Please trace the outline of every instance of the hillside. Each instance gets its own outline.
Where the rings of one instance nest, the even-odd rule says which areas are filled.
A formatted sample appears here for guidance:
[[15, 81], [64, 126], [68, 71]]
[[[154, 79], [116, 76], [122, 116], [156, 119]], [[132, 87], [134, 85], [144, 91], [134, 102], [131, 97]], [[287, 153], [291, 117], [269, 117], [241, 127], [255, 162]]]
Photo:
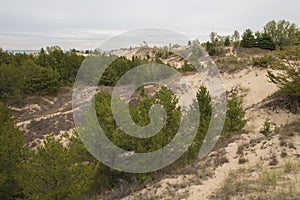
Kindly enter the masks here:
[[[277, 199], [282, 195], [286, 195], [292, 190], [292, 195], [288, 199], [299, 199], [299, 189], [297, 185], [297, 179], [300, 175], [300, 154], [299, 115], [294, 114], [283, 108], [273, 108], [268, 105], [270, 98], [278, 89], [275, 84], [271, 83], [266, 75], [268, 70], [277, 71], [269, 67], [254, 66], [253, 60], [270, 54], [269, 51], [256, 49], [251, 51], [241, 48], [227, 48], [227, 54], [213, 57], [220, 70], [225, 89], [229, 97], [235, 94], [243, 100], [243, 106], [246, 112], [247, 125], [242, 132], [231, 137], [222, 139], [208, 156], [189, 165], [183, 167], [150, 182], [138, 186], [132, 183], [121, 185], [114, 192], [110, 192], [106, 198], [143, 199], [220, 199], [260, 198]], [[24, 134], [26, 143], [33, 148], [41, 145], [48, 133], [59, 135], [66, 132], [71, 133], [74, 127], [72, 115], [72, 90], [66, 86], [56, 96], [30, 96], [23, 100], [13, 102], [9, 107], [13, 112], [17, 125]], [[130, 50], [115, 51], [129, 58], [133, 56], [153, 60], [155, 56], [155, 50], [148, 48], [137, 48]], [[184, 77], [192, 86], [192, 90], [196, 93], [202, 82], [194, 72], [185, 72]], [[172, 55], [160, 60], [176, 68], [184, 64], [177, 55]], [[271, 122], [272, 134], [267, 137], [259, 133], [266, 119]], [[190, 99], [189, 94], [185, 94], [183, 87], [179, 95], [179, 101], [184, 103]], [[103, 91], [112, 92], [113, 87], [107, 86], [99, 86], [96, 91]], [[288, 191], [283, 185], [289, 184]], [[148, 90], [155, 92], [148, 85]]]

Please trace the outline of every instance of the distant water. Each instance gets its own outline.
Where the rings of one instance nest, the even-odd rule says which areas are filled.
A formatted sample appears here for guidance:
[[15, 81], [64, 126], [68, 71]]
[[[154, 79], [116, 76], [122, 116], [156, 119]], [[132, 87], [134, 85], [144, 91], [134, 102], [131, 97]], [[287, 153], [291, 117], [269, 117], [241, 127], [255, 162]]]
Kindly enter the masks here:
[[23, 55], [23, 53], [28, 54], [35, 54], [40, 52], [40, 50], [5, 50], [8, 52], [14, 54], [18, 53], [22, 53]]

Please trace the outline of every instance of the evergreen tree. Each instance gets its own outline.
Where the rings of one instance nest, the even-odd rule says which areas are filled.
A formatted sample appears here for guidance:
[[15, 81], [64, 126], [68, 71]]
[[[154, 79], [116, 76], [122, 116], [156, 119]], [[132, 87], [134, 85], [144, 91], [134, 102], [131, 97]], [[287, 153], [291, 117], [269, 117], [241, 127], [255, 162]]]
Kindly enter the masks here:
[[269, 34], [265, 33], [266, 32], [260, 33], [261, 32], [256, 32], [256, 46], [259, 48], [264, 49], [275, 50], [276, 48], [276, 46], [272, 40], [272, 39]]
[[228, 35], [225, 39], [224, 44], [224, 46], [230, 46], [230, 39]]
[[23, 143], [23, 136], [15, 125], [12, 120], [8, 109], [0, 102], [0, 199], [15, 199], [20, 195], [21, 191], [19, 186], [15, 178], [15, 174], [18, 173], [17, 166], [21, 159]]
[[59, 74], [55, 71], [50, 68], [44, 68], [39, 66], [33, 65], [26, 65], [28, 66], [24, 66], [24, 73], [26, 78], [25, 79], [22, 88], [24, 88], [23, 91], [26, 94], [34, 94], [45, 95], [49, 95], [57, 93], [60, 87], [61, 83], [59, 80]]
[[235, 95], [230, 99], [228, 100], [227, 105], [226, 117], [224, 126], [223, 131], [224, 135], [239, 131], [245, 126], [246, 122], [245, 118], [244, 120], [245, 113], [244, 109], [243, 111], [242, 100], [240, 99]]
[[[86, 192], [87, 192], [94, 181], [97, 168], [97, 166], [89, 162], [81, 163], [79, 158], [80, 152], [80, 148], [78, 148], [77, 144], [67, 143], [65, 147], [61, 144], [63, 141], [63, 136], [56, 140], [54, 136], [48, 135], [45, 140], [43, 146], [38, 147], [37, 152], [30, 150], [26, 151], [26, 157], [19, 165], [19, 172], [16, 177], [23, 190], [25, 197], [29, 199], [61, 200], [66, 199], [81, 199]], [[68, 136], [66, 140], [71, 140]]]
[[251, 47], [255, 47], [255, 38], [251, 29], [246, 29], [242, 36], [242, 40], [241, 41], [240, 46], [249, 48]]
[[41, 49], [38, 55], [37, 62], [38, 65], [45, 67], [49, 65], [47, 62], [47, 55], [44, 49], [45, 48], [41, 48]]
[[191, 146], [188, 151], [186, 156], [188, 156], [190, 160], [194, 160], [198, 156], [201, 145], [206, 135], [206, 133], [209, 127], [211, 118], [212, 111], [211, 98], [209, 92], [205, 86], [200, 86], [200, 87], [196, 95], [200, 116], [199, 121], [199, 125], [196, 136], [195, 137]]
[[298, 112], [298, 108], [300, 103], [300, 67], [293, 61], [298, 61], [300, 57], [300, 45], [296, 46], [289, 47], [284, 50], [277, 51], [280, 58], [287, 60], [284, 62], [278, 62], [275, 64], [273, 64], [273, 68], [282, 71], [276, 75], [272, 71], [268, 71], [267, 77], [271, 80], [270, 81], [277, 85], [281, 89], [275, 93], [275, 97], [283, 98], [284, 102], [286, 108], [290, 109], [294, 113]]

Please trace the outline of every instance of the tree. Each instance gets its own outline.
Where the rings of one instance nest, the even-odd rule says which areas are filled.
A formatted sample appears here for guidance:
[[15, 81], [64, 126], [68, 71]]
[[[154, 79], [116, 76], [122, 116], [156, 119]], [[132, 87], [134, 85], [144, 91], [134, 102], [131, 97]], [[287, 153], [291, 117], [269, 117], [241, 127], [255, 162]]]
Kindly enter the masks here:
[[272, 39], [269, 34], [265, 33], [266, 32], [260, 33], [261, 32], [257, 32], [255, 33], [256, 39], [255, 37], [256, 41], [256, 46], [259, 48], [264, 49], [275, 50], [276, 48], [276, 46], [272, 40]]
[[147, 62], [146, 60], [142, 60], [136, 57], [131, 61], [127, 59], [124, 57], [119, 57], [113, 61], [106, 69], [101, 78], [99, 82], [99, 84], [111, 86], [115, 85], [120, 78], [129, 70], [137, 66]]
[[20, 95], [22, 92], [24, 75], [22, 76], [19, 69], [15, 67], [10, 64], [1, 64], [0, 67], [0, 98], [6, 98], [8, 97]]
[[251, 29], [246, 29], [242, 36], [242, 40], [241, 41], [240, 46], [249, 48], [251, 47], [255, 47], [255, 38]]
[[245, 126], [246, 122], [246, 120], [244, 119], [245, 113], [245, 112], [243, 109], [242, 102], [241, 98], [240, 100], [235, 94], [229, 101], [228, 99], [227, 106], [226, 117], [224, 126], [223, 131], [225, 134], [229, 134], [234, 132], [239, 131]]
[[278, 51], [279, 57], [286, 60], [283, 62], [278, 62], [272, 66], [275, 69], [280, 70], [280, 73], [275, 74], [271, 71], [268, 71], [267, 77], [271, 80], [270, 81], [277, 85], [281, 89], [275, 93], [275, 97], [283, 99], [284, 106], [290, 110], [295, 113], [298, 112], [300, 101], [300, 68], [298, 62], [300, 58], [300, 45], [289, 47], [284, 50]]
[[233, 34], [233, 40], [235, 43], [239, 43], [240, 41], [240, 35], [238, 31], [236, 29]]
[[200, 116], [199, 121], [199, 125], [196, 136], [195, 137], [192, 144], [189, 149], [187, 155], [191, 160], [196, 159], [199, 153], [199, 150], [204, 139], [206, 135], [206, 133], [209, 127], [211, 118], [212, 110], [211, 97], [206, 87], [202, 85], [203, 86], [200, 86], [196, 95], [199, 110]]
[[208, 51], [208, 53], [211, 57], [212, 56], [216, 54], [217, 54], [217, 50], [215, 46], [214, 47], [213, 43], [210, 43], [209, 41], [207, 42], [206, 43], [206, 51]]
[[210, 35], [210, 41], [211, 39], [210, 43], [208, 40], [206, 43], [206, 50], [210, 56], [211, 56], [215, 55], [219, 53], [218, 42], [218, 37], [217, 33], [213, 32], [211, 32]]
[[15, 178], [15, 174], [19, 171], [17, 169], [17, 165], [21, 159], [23, 143], [24, 139], [23, 136], [13, 122], [10, 114], [8, 109], [0, 102], [0, 199], [13, 199], [17, 198], [20, 194], [21, 190]]
[[38, 55], [37, 62], [38, 65], [45, 67], [49, 65], [47, 62], [47, 55], [44, 49], [45, 48], [41, 48], [41, 49]]
[[59, 74], [55, 71], [50, 68], [44, 68], [39, 66], [33, 65], [27, 65], [29, 66], [24, 66], [24, 73], [26, 77], [23, 86], [25, 95], [26, 94], [33, 94], [46, 95], [53, 94], [57, 93], [59, 89], [61, 84], [59, 80]]
[[197, 71], [195, 67], [192, 65], [187, 63], [187, 61], [185, 61], [183, 65], [182, 64], [181, 68], [178, 69], [178, 71], [183, 72], [190, 72]]
[[64, 85], [71, 86], [75, 81], [76, 76], [81, 64], [85, 58], [83, 56], [79, 55], [77, 55], [76, 51], [74, 52], [70, 52], [64, 53], [64, 55], [61, 61], [61, 63], [57, 70], [60, 75], [60, 81], [64, 83]]
[[218, 36], [216, 32], [211, 32], [210, 35], [210, 39], [212, 44], [215, 45], [216, 45], [216, 44], [218, 41]]
[[[94, 181], [98, 166], [88, 162], [80, 162], [79, 156], [80, 154], [80, 149], [76, 144], [69, 142], [64, 146], [62, 145], [63, 137], [57, 139], [53, 136], [48, 135], [45, 140], [43, 146], [38, 147], [37, 152], [30, 150], [26, 151], [25, 159], [19, 164], [19, 170], [20, 172], [16, 177], [20, 185], [22, 186], [25, 197], [29, 199], [53, 199], [57, 200], [70, 199], [81, 199], [84, 194], [90, 187]], [[71, 138], [66, 136], [67, 140], [72, 140]]]
[[4, 52], [2, 48], [0, 48], [0, 65], [3, 64], [9, 64], [10, 60], [11, 60], [12, 54], [8, 53], [9, 52]]
[[273, 42], [277, 46], [281, 47], [293, 45], [299, 43], [299, 38], [298, 36], [299, 30], [295, 24], [284, 20], [281, 20], [277, 22], [274, 20], [273, 20], [269, 22], [264, 26], [264, 32], [270, 36]]
[[224, 44], [224, 46], [230, 46], [230, 39], [228, 35], [225, 39]]

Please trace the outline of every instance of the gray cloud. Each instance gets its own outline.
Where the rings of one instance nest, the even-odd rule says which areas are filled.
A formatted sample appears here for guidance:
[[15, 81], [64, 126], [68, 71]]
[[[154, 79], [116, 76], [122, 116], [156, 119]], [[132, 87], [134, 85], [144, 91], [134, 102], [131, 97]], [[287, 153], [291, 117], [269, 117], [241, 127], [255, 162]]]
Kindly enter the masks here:
[[94, 48], [103, 40], [115, 34], [120, 32], [143, 27], [157, 27], [175, 30], [185, 34], [190, 37], [202, 40], [206, 40], [211, 31], [215, 31], [221, 34], [231, 34], [235, 29], [242, 31], [248, 28], [255, 30], [260, 30], [266, 22], [272, 19], [286, 19], [299, 25], [300, 18], [300, 14], [299, 10], [300, 4], [299, 0], [289, 0], [285, 1], [279, 0], [252, 0], [206, 1], [192, 0], [188, 1], [176, 0], [154, 0], [150, 1], [140, 0], [114, 0], [110, 1], [96, 0], [89, 0], [85, 1], [73, 0], [58, 1], [33, 0], [22, 1], [12, 0], [10, 1], [0, 0], [1, 4], [0, 11], [0, 46], [5, 49], [35, 49], [47, 45], [59, 45], [66, 49], [74, 47], [82, 49], [89, 48]]

